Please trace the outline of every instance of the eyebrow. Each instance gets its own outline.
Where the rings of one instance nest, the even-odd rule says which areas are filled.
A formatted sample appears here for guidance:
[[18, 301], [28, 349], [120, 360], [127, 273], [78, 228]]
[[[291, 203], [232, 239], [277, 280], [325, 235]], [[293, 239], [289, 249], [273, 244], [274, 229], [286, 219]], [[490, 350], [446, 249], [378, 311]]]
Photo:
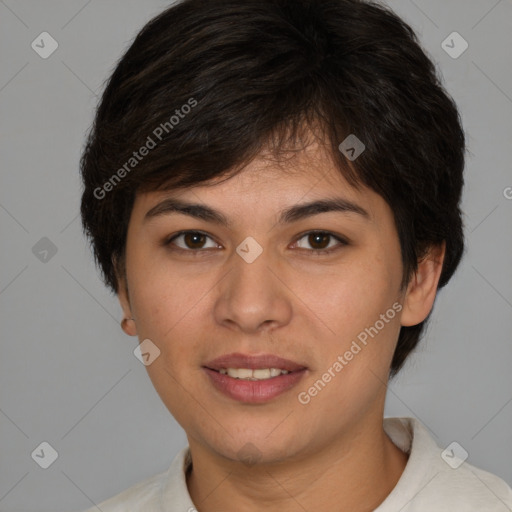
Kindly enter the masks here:
[[[354, 213], [359, 215], [368, 221], [371, 219], [369, 213], [362, 207], [346, 199], [337, 197], [335, 198], [330, 198], [294, 205], [282, 211], [277, 224], [288, 224], [294, 222], [322, 213], [331, 212]], [[215, 223], [229, 228], [231, 224], [227, 217], [219, 211], [207, 206], [200, 204], [188, 202], [174, 198], [167, 198], [150, 209], [144, 216], [143, 222], [146, 222], [154, 218], [175, 213], [186, 215], [197, 219]]]

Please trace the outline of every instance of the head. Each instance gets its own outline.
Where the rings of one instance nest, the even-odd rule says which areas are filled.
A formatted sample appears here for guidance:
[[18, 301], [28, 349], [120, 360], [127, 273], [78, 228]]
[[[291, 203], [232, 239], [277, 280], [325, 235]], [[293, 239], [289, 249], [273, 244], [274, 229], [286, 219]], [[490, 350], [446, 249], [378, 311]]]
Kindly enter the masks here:
[[[244, 414], [228, 434], [239, 445], [271, 428], [279, 418], [281, 397], [259, 409], [213, 395], [203, 365], [225, 352], [275, 353], [306, 366], [305, 390], [331, 368], [338, 355], [352, 350], [355, 358], [340, 371], [332, 370], [329, 386], [289, 405], [300, 413], [288, 422], [290, 430], [303, 425], [303, 435], [291, 440], [286, 452], [301, 452], [322, 427], [333, 434], [350, 418], [361, 416], [373, 404], [382, 405], [382, 382], [397, 374], [419, 341], [439, 289], [450, 280], [463, 254], [463, 233], [460, 206], [464, 163], [464, 136], [456, 106], [438, 80], [434, 66], [420, 46], [411, 28], [385, 7], [375, 3], [353, 0], [185, 0], [161, 13], [143, 28], [117, 65], [105, 88], [80, 164], [84, 188], [81, 206], [82, 222], [106, 285], [118, 296], [125, 315], [136, 319], [124, 330], [156, 344], [162, 355], [146, 368], [159, 394], [188, 434], [232, 453], [223, 426], [204, 434], [205, 414], [196, 403], [210, 403], [213, 417]], [[292, 213], [294, 205], [342, 198], [343, 208], [316, 204], [315, 215], [307, 217]], [[314, 418], [325, 416], [332, 402], [343, 403], [346, 414], [321, 427]], [[168, 198], [181, 201], [181, 213], [145, 215]], [[254, 260], [249, 263], [236, 248], [249, 237]], [[313, 255], [318, 239], [334, 251]], [[320, 236], [320, 232], [338, 235], [340, 242]], [[185, 230], [201, 232], [205, 235], [181, 235]], [[273, 447], [282, 454], [282, 437]], [[207, 208], [192, 208], [182, 203], [193, 203]]]

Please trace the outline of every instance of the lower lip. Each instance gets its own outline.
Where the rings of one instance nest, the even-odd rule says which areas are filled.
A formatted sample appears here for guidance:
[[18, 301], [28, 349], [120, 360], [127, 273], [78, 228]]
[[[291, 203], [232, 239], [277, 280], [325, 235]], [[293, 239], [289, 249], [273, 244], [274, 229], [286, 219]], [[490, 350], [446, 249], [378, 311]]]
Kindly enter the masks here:
[[268, 379], [255, 381], [249, 380], [237, 379], [208, 368], [203, 368], [206, 372], [217, 389], [229, 397], [235, 400], [247, 403], [264, 403], [274, 398], [287, 391], [296, 385], [304, 375], [307, 369], [292, 372]]

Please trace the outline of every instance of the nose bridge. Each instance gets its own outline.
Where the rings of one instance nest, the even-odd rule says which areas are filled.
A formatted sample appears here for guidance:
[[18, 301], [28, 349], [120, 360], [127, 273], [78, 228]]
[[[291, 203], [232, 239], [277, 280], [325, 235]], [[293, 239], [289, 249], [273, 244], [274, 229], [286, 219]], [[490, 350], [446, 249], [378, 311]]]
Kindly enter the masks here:
[[253, 239], [245, 239], [231, 256], [229, 263], [230, 269], [225, 278], [219, 284], [220, 289], [215, 307], [215, 315], [218, 322], [225, 325], [229, 324], [247, 332], [256, 331], [271, 324], [275, 327], [286, 324], [290, 320], [291, 310], [291, 305], [284, 286], [276, 277], [277, 272], [276, 263], [270, 251], [264, 249]]

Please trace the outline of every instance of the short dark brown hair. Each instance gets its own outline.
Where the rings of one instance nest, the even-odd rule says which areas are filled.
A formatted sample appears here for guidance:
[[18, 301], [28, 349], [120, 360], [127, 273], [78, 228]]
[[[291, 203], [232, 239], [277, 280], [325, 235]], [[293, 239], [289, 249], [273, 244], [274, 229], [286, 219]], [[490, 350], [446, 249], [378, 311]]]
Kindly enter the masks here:
[[[106, 85], [80, 161], [84, 188], [81, 203], [82, 224], [107, 287], [118, 294], [119, 276], [125, 275], [125, 252], [127, 228], [136, 193], [208, 184], [209, 179], [234, 175], [265, 148], [270, 148], [276, 157], [306, 141], [307, 133], [313, 133], [327, 145], [340, 172], [353, 186], [367, 186], [381, 195], [392, 208], [400, 242], [404, 270], [402, 286], [406, 285], [428, 247], [446, 242], [446, 253], [438, 288], [448, 283], [465, 249], [460, 205], [463, 183], [465, 140], [457, 107], [438, 79], [434, 65], [422, 49], [413, 30], [387, 7], [370, 1], [345, 0], [185, 0], [169, 8], [146, 24], [121, 58]], [[390, 375], [395, 375], [419, 340], [426, 321], [414, 326], [401, 328]], [[352, 163], [338, 146], [351, 133], [365, 144], [365, 151]]]

